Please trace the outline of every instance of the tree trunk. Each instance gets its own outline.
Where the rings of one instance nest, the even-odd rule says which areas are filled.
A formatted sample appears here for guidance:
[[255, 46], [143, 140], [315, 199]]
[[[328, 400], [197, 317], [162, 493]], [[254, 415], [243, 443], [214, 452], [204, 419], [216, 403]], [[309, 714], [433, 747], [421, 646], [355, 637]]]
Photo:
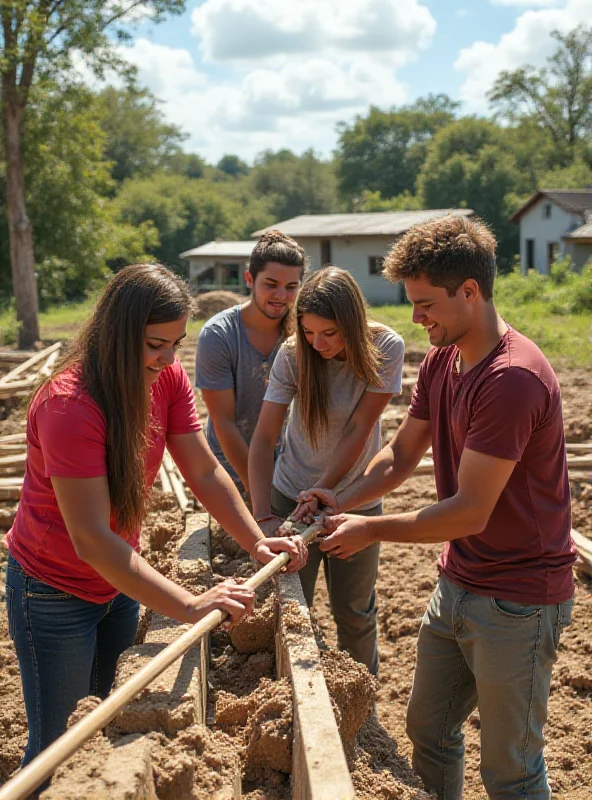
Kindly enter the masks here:
[[13, 290], [16, 302], [17, 320], [20, 324], [19, 331], [19, 348], [24, 349], [30, 348], [39, 339], [38, 304], [36, 280], [34, 268], [34, 259], [32, 227], [27, 215], [22, 157], [22, 131], [23, 109], [15, 100], [13, 92], [5, 92], [3, 106], [7, 188], [7, 210]]

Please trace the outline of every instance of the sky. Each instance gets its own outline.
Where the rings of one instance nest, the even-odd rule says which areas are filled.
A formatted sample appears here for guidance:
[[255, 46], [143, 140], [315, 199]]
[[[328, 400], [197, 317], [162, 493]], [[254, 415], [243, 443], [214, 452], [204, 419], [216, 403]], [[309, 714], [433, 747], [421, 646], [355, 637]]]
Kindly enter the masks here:
[[554, 48], [551, 30], [567, 31], [592, 21], [592, 0], [187, 0], [185, 13], [157, 25], [146, 19], [135, 24], [129, 44], [121, 47], [122, 54], [137, 67], [139, 80], [159, 99], [163, 113], [189, 136], [183, 147], [215, 164], [223, 154], [235, 153], [250, 164], [263, 149], [289, 148], [298, 154], [311, 147], [318, 155], [329, 158], [336, 145], [338, 122], [351, 123], [357, 115], [365, 115], [371, 104], [387, 110], [431, 93], [445, 93], [461, 103], [461, 114], [490, 114], [486, 95], [501, 70], [512, 70], [526, 63], [541, 67]]

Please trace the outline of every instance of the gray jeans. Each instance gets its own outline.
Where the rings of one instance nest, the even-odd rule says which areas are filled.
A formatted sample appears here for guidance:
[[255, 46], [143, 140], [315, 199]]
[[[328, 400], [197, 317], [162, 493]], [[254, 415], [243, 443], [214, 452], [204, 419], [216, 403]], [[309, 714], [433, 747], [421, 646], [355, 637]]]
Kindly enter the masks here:
[[481, 775], [489, 800], [546, 800], [551, 797], [543, 753], [543, 728], [546, 721], [551, 675], [562, 628], [570, 622], [573, 600], [551, 605], [528, 605], [477, 595], [460, 588], [441, 575], [424, 616], [418, 638], [417, 663], [407, 716], [407, 732], [413, 744], [413, 765], [428, 790], [435, 791], [440, 800], [462, 800], [465, 746], [462, 725], [474, 709], [479, 706], [481, 732]]
[[[320, 551], [318, 544], [310, 545], [307, 565], [299, 572], [304, 595], [308, 606], [312, 606], [319, 567], [322, 561], [326, 579], [331, 609], [337, 628], [338, 645], [340, 649], [348, 651], [354, 659], [366, 665], [371, 674], [376, 675], [378, 671], [378, 662], [375, 584], [378, 572], [379, 544], [375, 543], [347, 559], [329, 558]], [[271, 497], [272, 513], [285, 518], [293, 511], [297, 503], [272, 486]], [[354, 512], [366, 516], [378, 516], [383, 512], [380, 504], [366, 511]]]

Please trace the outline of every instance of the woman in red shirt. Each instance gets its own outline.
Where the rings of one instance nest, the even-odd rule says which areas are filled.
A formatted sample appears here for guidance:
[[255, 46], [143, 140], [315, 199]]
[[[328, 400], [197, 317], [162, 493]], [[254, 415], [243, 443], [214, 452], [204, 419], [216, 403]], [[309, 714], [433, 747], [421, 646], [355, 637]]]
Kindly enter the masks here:
[[19, 659], [29, 732], [23, 767], [62, 733], [79, 699], [91, 693], [105, 698], [111, 688], [118, 656], [135, 641], [139, 603], [178, 621], [194, 623], [216, 607], [228, 612], [235, 622], [253, 608], [253, 591], [228, 579], [197, 597], [157, 572], [139, 554], [139, 534], [149, 492], [158, 471], [166, 445], [192, 491], [215, 518], [256, 559], [265, 564], [280, 550], [291, 553], [290, 569], [297, 570], [306, 562], [306, 548], [300, 539], [265, 539], [230, 478], [213, 456], [202, 433], [189, 380], [175, 354], [185, 334], [191, 299], [185, 283], [161, 265], [136, 265], [125, 268], [111, 280], [84, 330], [54, 376], [39, 388], [30, 404], [27, 422], [27, 463], [20, 505], [8, 537], [7, 604], [9, 628]]

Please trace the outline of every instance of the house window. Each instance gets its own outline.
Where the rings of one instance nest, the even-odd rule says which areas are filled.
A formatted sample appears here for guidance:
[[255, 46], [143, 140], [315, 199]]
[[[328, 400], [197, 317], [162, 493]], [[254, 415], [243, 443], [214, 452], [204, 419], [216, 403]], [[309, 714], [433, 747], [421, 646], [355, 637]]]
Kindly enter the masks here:
[[525, 241], [526, 247], [526, 270], [532, 270], [535, 268], [534, 259], [534, 247], [535, 243], [533, 239], [528, 239]]
[[547, 244], [548, 266], [548, 270], [554, 262], [559, 256], [559, 244], [556, 242], [548, 242]]
[[321, 265], [322, 267], [326, 265], [331, 264], [331, 241], [326, 239], [327, 240], [321, 240], [320, 244], [321, 250]]
[[545, 203], [543, 207], [543, 218], [546, 219], [550, 219], [552, 215], [552, 204], [550, 203]]
[[381, 275], [383, 268], [384, 262], [384, 258], [379, 256], [370, 256], [368, 260], [369, 266], [369, 275]]

